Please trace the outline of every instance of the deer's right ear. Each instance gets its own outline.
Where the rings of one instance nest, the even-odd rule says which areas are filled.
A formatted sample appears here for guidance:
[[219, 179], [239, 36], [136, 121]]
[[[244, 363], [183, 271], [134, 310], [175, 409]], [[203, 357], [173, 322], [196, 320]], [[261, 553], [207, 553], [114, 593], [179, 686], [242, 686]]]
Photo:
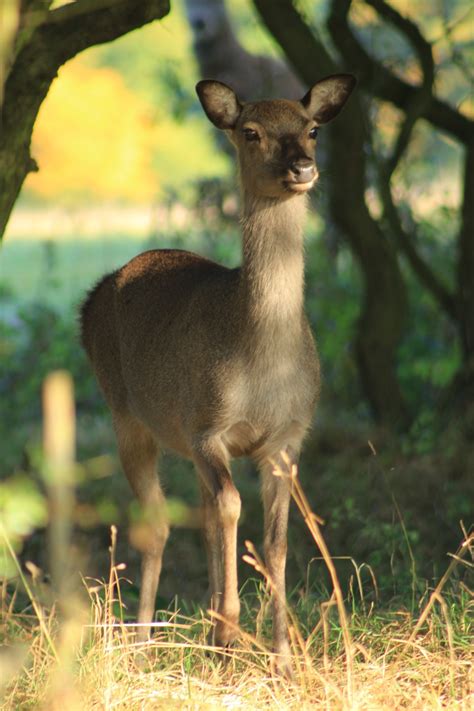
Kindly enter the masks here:
[[220, 82], [213, 80], [202, 80], [196, 86], [196, 90], [201, 103], [206, 114], [210, 120], [217, 128], [225, 130], [234, 128], [241, 111], [242, 107], [234, 91], [226, 85]]

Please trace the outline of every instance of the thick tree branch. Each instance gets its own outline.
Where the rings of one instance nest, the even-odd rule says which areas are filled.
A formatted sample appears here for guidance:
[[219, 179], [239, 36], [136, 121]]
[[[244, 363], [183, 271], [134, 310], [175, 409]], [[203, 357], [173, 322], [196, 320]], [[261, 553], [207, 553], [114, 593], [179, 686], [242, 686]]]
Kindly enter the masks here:
[[[0, 236], [4, 231], [7, 221], [25, 177], [32, 167], [30, 152], [31, 135], [38, 111], [60, 67], [67, 61], [86, 48], [115, 39], [154, 20], [164, 17], [169, 11], [169, 0], [81, 0], [46, 12], [48, 0], [33, 0], [22, 5], [25, 13], [16, 46], [16, 53], [6, 79], [0, 117]], [[28, 11], [32, 13], [28, 20]]]
[[152, 21], [164, 17], [169, 11], [169, 0], [149, 0], [138, 2], [134, 0], [76, 0], [76, 2], [59, 7], [49, 12], [38, 32], [44, 32], [46, 40], [55, 42], [49, 48], [56, 57], [56, 61], [63, 63], [88, 47], [110, 41]]
[[74, 0], [74, 2], [65, 4], [53, 9], [48, 15], [46, 22], [52, 22], [56, 23], [65, 22], [85, 16], [98, 11], [108, 10], [120, 4], [123, 0]]
[[19, 24], [10, 58], [10, 65], [12, 66], [17, 56], [21, 50], [29, 41], [34, 31], [45, 19], [50, 14], [49, 10], [53, 0], [21, 0], [20, 5], [20, 9]]
[[[264, 23], [283, 49], [288, 59], [304, 82], [310, 87], [318, 77], [336, 72], [336, 65], [322, 43], [316, 41], [314, 36], [290, 0], [254, 0], [254, 4]], [[291, 47], [291, 52], [286, 51]]]

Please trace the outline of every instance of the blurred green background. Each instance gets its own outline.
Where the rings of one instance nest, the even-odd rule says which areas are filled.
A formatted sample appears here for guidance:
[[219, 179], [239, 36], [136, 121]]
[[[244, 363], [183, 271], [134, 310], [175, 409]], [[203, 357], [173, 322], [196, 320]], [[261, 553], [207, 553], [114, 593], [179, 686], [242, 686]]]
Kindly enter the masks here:
[[[129, 563], [129, 576], [137, 580], [138, 554], [128, 547], [127, 532], [138, 514], [118, 465], [110, 420], [77, 338], [77, 306], [95, 280], [146, 248], [175, 247], [193, 250], [231, 266], [239, 263], [240, 253], [234, 168], [217, 144], [193, 92], [199, 76], [183, 5], [174, 1], [170, 15], [112, 43], [86, 50], [63, 67], [40, 111], [33, 135], [33, 153], [41, 169], [28, 177], [9, 223], [0, 256], [0, 512], [21, 555], [48, 569], [44, 532], [47, 516], [41, 465], [41, 384], [46, 374], [59, 367], [71, 371], [76, 387], [78, 427], [78, 461], [74, 543], [84, 559], [83, 572], [105, 576], [110, 523], [119, 523], [119, 555]], [[460, 520], [469, 525], [473, 499], [473, 423], [451, 419], [439, 405], [460, 364], [460, 351], [453, 326], [406, 265], [402, 266], [410, 301], [409, 318], [398, 353], [397, 372], [412, 412], [412, 426], [401, 435], [375, 425], [360, 387], [352, 344], [361, 301], [360, 276], [347, 244], [328, 240], [323, 217], [313, 213], [307, 229], [307, 309], [318, 340], [324, 377], [321, 405], [301, 465], [301, 480], [317, 513], [327, 520], [325, 534], [332, 553], [370, 564], [386, 597], [401, 595], [439, 574], [461, 537]], [[398, 197], [409, 200], [423, 254], [448, 283], [452, 280], [454, 239], [459, 227], [462, 150], [448, 135], [432, 132], [422, 122], [410, 145], [410, 160], [403, 163], [396, 174]], [[175, 526], [166, 551], [159, 604], [168, 605], [175, 594], [197, 602], [206, 590], [205, 557], [191, 511], [198, 506], [197, 488], [190, 465], [166, 455], [160, 465]], [[449, 42], [461, 48], [472, 36], [473, 15], [465, 1], [435, 13], [432, 4], [419, 1], [392, 3], [418, 21], [441, 57]], [[410, 75], [409, 49], [390, 27], [372, 29], [373, 15], [363, 3], [356, 3], [353, 20], [368, 46], [394, 65], [403, 60], [405, 77]], [[290, 530], [289, 587], [302, 581], [317, 586], [326, 582], [321, 566], [307, 563], [316, 554], [296, 514]], [[247, 0], [232, 0], [228, 5], [239, 38], [249, 51], [277, 55], [277, 47]], [[239, 550], [243, 552], [243, 539], [262, 541], [258, 480], [247, 462], [239, 462], [234, 473], [244, 501]], [[389, 104], [372, 103], [373, 151], [383, 151], [393, 138], [398, 113]], [[436, 81], [445, 98], [460, 105], [463, 83], [455, 63], [441, 61]], [[314, 25], [325, 14], [327, 3], [300, 2], [299, 6]], [[346, 582], [354, 571], [352, 561], [337, 563]], [[376, 194], [369, 190], [366, 199], [374, 214], [381, 210]], [[461, 108], [472, 113], [472, 96]], [[325, 178], [323, 173], [319, 199], [324, 200]], [[374, 457], [368, 441], [375, 443], [378, 454]], [[455, 17], [451, 32], [443, 31]], [[242, 565], [242, 579], [250, 572]]]

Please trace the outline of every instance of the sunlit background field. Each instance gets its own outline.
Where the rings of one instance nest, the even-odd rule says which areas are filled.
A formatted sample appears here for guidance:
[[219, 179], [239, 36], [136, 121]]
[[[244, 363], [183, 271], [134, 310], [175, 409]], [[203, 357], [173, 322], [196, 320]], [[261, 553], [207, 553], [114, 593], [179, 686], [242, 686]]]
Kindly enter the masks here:
[[[333, 583], [309, 529], [294, 506], [289, 535], [288, 590], [296, 674], [291, 684], [271, 676], [268, 600], [264, 574], [242, 559], [247, 539], [261, 550], [262, 520], [258, 479], [248, 461], [237, 462], [233, 471], [243, 502], [238, 551], [243, 600], [242, 636], [228, 662], [208, 648], [207, 573], [200, 531], [198, 488], [190, 465], [166, 454], [161, 465], [173, 529], [165, 556], [157, 605], [163, 626], [147, 650], [137, 650], [130, 627], [138, 600], [140, 516], [119, 466], [110, 419], [78, 341], [77, 308], [86, 293], [100, 277], [145, 249], [173, 247], [195, 251], [232, 267], [240, 262], [236, 173], [231, 161], [218, 145], [193, 92], [199, 76], [183, 6], [176, 1], [169, 16], [112, 43], [85, 51], [63, 67], [40, 111], [33, 137], [33, 153], [40, 170], [28, 177], [8, 225], [0, 255], [0, 499], [2, 556], [0, 684], [4, 708], [209, 709], [240, 708], [469, 709], [474, 702], [472, 670], [472, 521], [474, 494], [473, 424], [434, 414], [462, 360], [453, 325], [403, 264], [410, 303], [409, 321], [398, 353], [397, 372], [413, 415], [411, 427], [400, 435], [374, 424], [361, 388], [352, 344], [362, 296], [359, 271], [348, 249], [328, 228], [313, 204], [306, 237], [306, 307], [318, 340], [324, 377], [321, 404], [302, 459], [299, 477], [313, 510], [324, 519], [323, 535], [332, 555], [347, 610], [350, 647], [344, 646], [344, 622], [334, 604]], [[447, 134], [429, 132], [422, 121], [397, 176], [397, 197], [410, 201], [423, 253], [449, 283], [452, 278], [453, 245], [462, 190], [461, 149]], [[69, 371], [74, 383], [77, 424], [77, 445], [71, 527], [71, 557], [78, 571], [69, 601], [56, 607], [49, 577], [47, 464], [42, 447], [42, 385], [47, 374], [58, 369]], [[422, 17], [424, 31], [442, 58], [450, 42], [463, 45], [472, 39], [473, 16], [466, 2], [456, 2], [452, 32], [445, 36], [443, 13], [431, 13], [431, 2], [392, 2], [401, 11]], [[278, 55], [276, 43], [262, 27], [250, 2], [234, 0], [228, 3], [239, 37], [249, 51]], [[446, 98], [472, 115], [472, 98], [461, 91], [457, 67], [441, 61], [437, 81]], [[386, 149], [400, 116], [388, 104], [372, 103], [376, 150]], [[398, 35], [388, 29], [383, 36], [369, 33], [374, 51], [408, 54]], [[373, 13], [360, 1], [354, 13], [361, 33], [370, 30]], [[314, 23], [325, 14], [327, 3], [301, 2], [301, 7]], [[328, 175], [322, 174], [315, 206], [327, 199]], [[376, 194], [368, 191], [367, 202], [374, 216], [382, 210]], [[110, 550], [111, 525], [118, 528], [118, 538]], [[415, 82], [417, 66], [403, 66]]]

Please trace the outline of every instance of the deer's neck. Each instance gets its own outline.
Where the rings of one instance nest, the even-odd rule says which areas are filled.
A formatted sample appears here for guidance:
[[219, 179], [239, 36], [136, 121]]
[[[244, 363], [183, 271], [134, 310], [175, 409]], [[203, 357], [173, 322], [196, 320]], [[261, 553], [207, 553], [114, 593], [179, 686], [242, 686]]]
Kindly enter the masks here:
[[304, 275], [303, 228], [306, 212], [306, 195], [296, 195], [283, 200], [271, 198], [255, 198], [244, 193], [242, 225], [243, 239], [243, 262], [241, 270], [241, 302], [243, 306], [245, 323], [254, 331], [267, 333], [271, 331], [278, 338], [278, 332], [287, 334], [288, 338], [293, 338], [301, 327], [303, 303]]

